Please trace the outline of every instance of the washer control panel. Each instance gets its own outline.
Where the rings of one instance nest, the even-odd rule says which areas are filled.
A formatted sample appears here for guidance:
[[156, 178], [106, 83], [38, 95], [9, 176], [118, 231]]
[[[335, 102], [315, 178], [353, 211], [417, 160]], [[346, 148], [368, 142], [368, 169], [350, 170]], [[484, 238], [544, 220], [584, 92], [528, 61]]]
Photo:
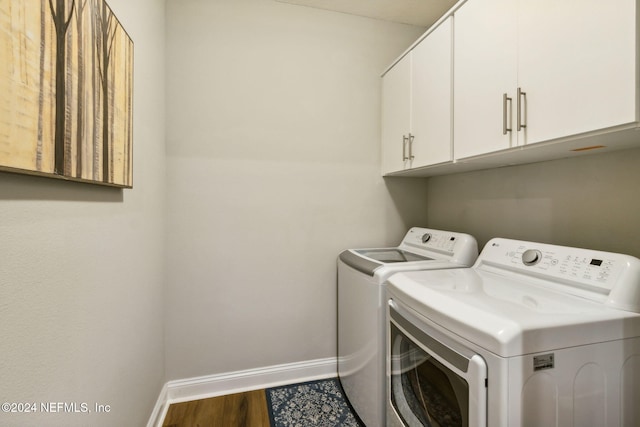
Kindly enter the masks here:
[[414, 227], [409, 230], [400, 244], [398, 248], [440, 261], [455, 263], [459, 266], [470, 267], [476, 261], [478, 254], [478, 249], [477, 242], [474, 237], [468, 234], [462, 233], [416, 227]]
[[449, 252], [454, 252], [458, 237], [457, 233], [451, 232], [432, 230], [417, 228], [411, 228], [402, 242], [411, 246], [425, 249], [438, 250]]

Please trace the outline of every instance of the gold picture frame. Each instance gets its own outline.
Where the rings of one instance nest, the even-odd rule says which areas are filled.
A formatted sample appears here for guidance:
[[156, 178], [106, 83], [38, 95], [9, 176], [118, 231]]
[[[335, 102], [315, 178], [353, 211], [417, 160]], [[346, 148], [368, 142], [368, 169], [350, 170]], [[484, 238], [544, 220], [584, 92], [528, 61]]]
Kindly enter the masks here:
[[104, 0], [1, 0], [0, 5], [0, 171], [4, 171], [46, 176], [124, 188], [132, 188], [133, 108], [133, 42]]

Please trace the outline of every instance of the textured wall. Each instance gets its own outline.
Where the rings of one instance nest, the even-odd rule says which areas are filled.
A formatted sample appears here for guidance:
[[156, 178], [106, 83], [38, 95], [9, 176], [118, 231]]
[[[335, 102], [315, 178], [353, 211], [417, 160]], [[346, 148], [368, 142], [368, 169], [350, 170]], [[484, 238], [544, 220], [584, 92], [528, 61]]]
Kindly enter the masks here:
[[380, 72], [418, 37], [423, 29], [266, 0], [167, 1], [167, 63], [168, 269], [166, 345], [168, 379], [176, 379], [336, 356], [336, 256], [345, 248], [397, 243], [409, 226], [426, 224], [425, 182], [414, 181], [385, 183], [379, 173]]
[[640, 228], [637, 221], [640, 208], [640, 149], [621, 151], [462, 174], [430, 178], [428, 182], [428, 217], [430, 226], [456, 229], [474, 234], [482, 246], [492, 237], [504, 237], [624, 253], [640, 257]]
[[[164, 2], [160, 0], [109, 0], [110, 5], [135, 42], [134, 107], [134, 190], [121, 190], [42, 178], [0, 173], [0, 402], [36, 402], [38, 412], [30, 414], [0, 413], [0, 426], [138, 426], [146, 424], [164, 381], [163, 320], [165, 171], [164, 122]], [[58, 412], [42, 414], [39, 403], [67, 403], [67, 410], [82, 410], [84, 402], [93, 413]], [[96, 413], [94, 404], [110, 405], [110, 413]]]

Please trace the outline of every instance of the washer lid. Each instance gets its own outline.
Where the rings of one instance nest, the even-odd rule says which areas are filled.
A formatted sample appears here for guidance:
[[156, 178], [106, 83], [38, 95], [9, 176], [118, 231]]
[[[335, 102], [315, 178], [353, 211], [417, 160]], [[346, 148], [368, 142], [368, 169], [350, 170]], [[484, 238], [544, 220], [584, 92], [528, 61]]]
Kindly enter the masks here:
[[476, 239], [467, 234], [416, 227], [412, 227], [407, 233], [398, 247], [348, 249], [339, 254], [339, 258], [342, 262], [355, 269], [370, 276], [376, 276], [382, 280], [397, 271], [414, 270], [425, 268], [441, 268], [470, 267], [475, 261], [478, 255]]
[[343, 251], [338, 258], [347, 265], [361, 272], [373, 277], [376, 273], [388, 266], [394, 266], [390, 271], [397, 271], [402, 264], [402, 269], [410, 270], [419, 268], [425, 264], [434, 262], [435, 259], [405, 251], [397, 248], [380, 248], [376, 249], [355, 249]]
[[387, 285], [390, 297], [398, 299], [425, 317], [467, 340], [501, 357], [507, 357], [640, 336], [640, 314], [612, 308], [600, 303], [548, 289], [536, 283], [535, 279], [522, 276], [507, 276], [472, 268], [397, 273], [389, 278]]
[[397, 248], [382, 248], [378, 249], [356, 249], [354, 251], [361, 255], [383, 263], [390, 263], [405, 262], [420, 261], [433, 260], [433, 258], [420, 255]]

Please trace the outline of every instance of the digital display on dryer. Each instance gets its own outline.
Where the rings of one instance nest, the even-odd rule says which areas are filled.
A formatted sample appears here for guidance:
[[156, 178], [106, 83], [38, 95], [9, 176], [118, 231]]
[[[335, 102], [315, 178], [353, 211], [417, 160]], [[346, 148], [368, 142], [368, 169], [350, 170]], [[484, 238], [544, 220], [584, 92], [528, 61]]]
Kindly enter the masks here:
[[590, 265], [597, 266], [601, 266], [603, 262], [602, 260], [596, 259], [592, 259], [590, 263]]

